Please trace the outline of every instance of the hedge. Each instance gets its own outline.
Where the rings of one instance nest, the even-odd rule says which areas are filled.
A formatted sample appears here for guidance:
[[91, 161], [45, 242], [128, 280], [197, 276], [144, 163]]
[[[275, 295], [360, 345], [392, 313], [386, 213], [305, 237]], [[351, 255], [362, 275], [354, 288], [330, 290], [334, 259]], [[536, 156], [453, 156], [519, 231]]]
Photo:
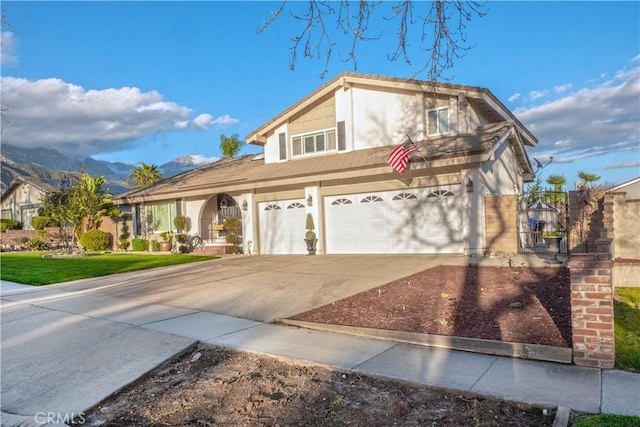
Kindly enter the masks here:
[[106, 250], [110, 248], [110, 234], [105, 232], [101, 230], [89, 230], [81, 235], [80, 242], [84, 248], [90, 251], [102, 251]]

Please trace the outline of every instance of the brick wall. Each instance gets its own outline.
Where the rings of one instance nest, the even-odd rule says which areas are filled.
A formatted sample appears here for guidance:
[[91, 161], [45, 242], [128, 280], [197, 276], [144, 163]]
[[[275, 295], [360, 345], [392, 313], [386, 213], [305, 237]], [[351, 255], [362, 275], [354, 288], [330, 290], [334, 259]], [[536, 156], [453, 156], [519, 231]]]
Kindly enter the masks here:
[[489, 196], [485, 197], [485, 217], [486, 239], [486, 251], [491, 254], [516, 254], [518, 251], [517, 202], [517, 195], [510, 195], [508, 196]]
[[576, 365], [603, 368], [613, 368], [615, 357], [614, 323], [613, 314], [613, 295], [612, 272], [613, 264], [610, 253], [591, 253], [589, 254], [572, 254], [568, 264], [571, 276], [571, 301], [573, 344], [573, 360]]

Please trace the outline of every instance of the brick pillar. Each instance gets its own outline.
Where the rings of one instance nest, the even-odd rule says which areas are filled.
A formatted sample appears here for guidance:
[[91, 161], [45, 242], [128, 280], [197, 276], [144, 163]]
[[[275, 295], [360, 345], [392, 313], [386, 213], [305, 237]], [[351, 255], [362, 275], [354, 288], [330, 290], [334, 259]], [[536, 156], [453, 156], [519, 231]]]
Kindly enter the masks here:
[[614, 331], [612, 271], [613, 265], [610, 253], [591, 253], [589, 254], [572, 254], [568, 263], [571, 279], [571, 297], [573, 352], [573, 360], [576, 365], [610, 369], [614, 367], [615, 352]]

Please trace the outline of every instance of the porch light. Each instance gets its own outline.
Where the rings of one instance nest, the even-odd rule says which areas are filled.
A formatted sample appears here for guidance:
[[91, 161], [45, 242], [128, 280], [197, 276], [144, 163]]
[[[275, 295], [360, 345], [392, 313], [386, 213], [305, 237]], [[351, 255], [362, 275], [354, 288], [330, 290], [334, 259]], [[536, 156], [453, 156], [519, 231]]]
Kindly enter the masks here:
[[247, 211], [248, 209], [248, 204], [247, 200], [243, 200], [242, 205], [242, 207], [241, 205], [243, 211]]
[[470, 179], [469, 179], [466, 185], [466, 189], [467, 193], [472, 193], [474, 189], [473, 185], [473, 181]]
[[306, 200], [307, 204], [308, 207], [309, 205], [309, 207], [313, 205], [313, 199], [311, 195], [312, 194], [308, 194], [308, 196]]

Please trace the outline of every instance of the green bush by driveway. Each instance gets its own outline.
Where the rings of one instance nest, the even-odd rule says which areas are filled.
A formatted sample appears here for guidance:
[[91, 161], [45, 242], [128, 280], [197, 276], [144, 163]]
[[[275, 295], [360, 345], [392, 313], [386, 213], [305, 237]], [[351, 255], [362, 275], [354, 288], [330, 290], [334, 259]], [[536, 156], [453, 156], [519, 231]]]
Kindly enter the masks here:
[[120, 273], [208, 260], [219, 258], [214, 256], [174, 255], [115, 254], [107, 254], [82, 257], [60, 258], [43, 258], [42, 253], [2, 253], [0, 257], [0, 278], [4, 280], [37, 286]]

